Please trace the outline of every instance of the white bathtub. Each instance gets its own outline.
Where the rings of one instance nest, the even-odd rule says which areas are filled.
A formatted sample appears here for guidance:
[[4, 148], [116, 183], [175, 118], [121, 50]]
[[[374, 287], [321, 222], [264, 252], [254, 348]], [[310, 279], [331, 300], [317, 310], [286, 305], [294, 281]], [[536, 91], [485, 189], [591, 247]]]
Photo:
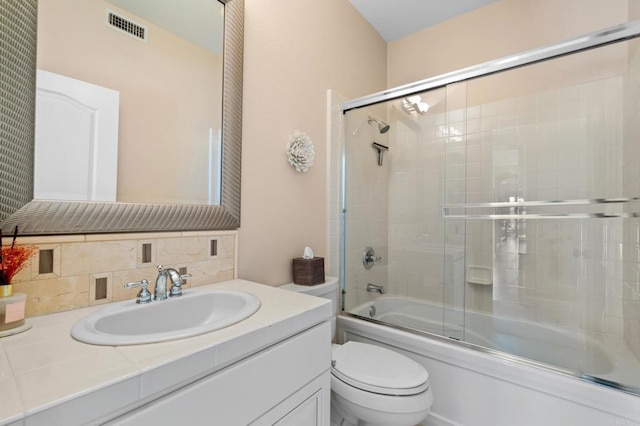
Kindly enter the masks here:
[[605, 342], [591, 337], [526, 321], [511, 319], [474, 311], [447, 308], [426, 301], [402, 296], [385, 295], [355, 308], [350, 312], [367, 318], [371, 318], [391, 324], [451, 337], [476, 345], [508, 353], [570, 371], [588, 375], [604, 375], [613, 372], [614, 365], [604, 346]]
[[[530, 426], [547, 425], [640, 426], [640, 398], [621, 391], [582, 380], [557, 370], [537, 367], [516, 357], [475, 349], [444, 338], [432, 337], [409, 332], [349, 316], [340, 316], [338, 320], [338, 341], [357, 340], [389, 347], [406, 354], [425, 366], [429, 372], [435, 400], [431, 415], [423, 425], [499, 426], [504, 425]], [[613, 381], [636, 380], [640, 373], [637, 359], [612, 343], [612, 350], [605, 352], [604, 347], [610, 348], [610, 342], [587, 339], [567, 332], [522, 321], [514, 321], [466, 311], [464, 338], [471, 343], [553, 365], [565, 370], [594, 375]], [[374, 319], [437, 334], [443, 334], [443, 307], [407, 297], [384, 295], [355, 309], [351, 312], [368, 319], [371, 306], [375, 307]], [[447, 333], [454, 336], [464, 330], [453, 321], [447, 327]], [[460, 312], [448, 311], [446, 318], [462, 318]]]

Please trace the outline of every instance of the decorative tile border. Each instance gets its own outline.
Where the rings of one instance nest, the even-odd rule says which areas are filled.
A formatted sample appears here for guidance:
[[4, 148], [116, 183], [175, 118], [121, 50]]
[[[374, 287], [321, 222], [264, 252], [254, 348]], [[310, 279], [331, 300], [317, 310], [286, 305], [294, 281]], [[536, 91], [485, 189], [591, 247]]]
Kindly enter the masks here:
[[[197, 232], [140, 233], [128, 234], [99, 234], [66, 236], [20, 237], [17, 243], [37, 245], [39, 249], [54, 249], [54, 274], [38, 274], [38, 257], [34, 256], [27, 267], [13, 278], [14, 292], [27, 293], [27, 316], [35, 316], [135, 298], [139, 289], [124, 289], [123, 285], [129, 282], [146, 279], [153, 283], [157, 274], [157, 262], [166, 267], [185, 268], [192, 276], [185, 287], [194, 287], [237, 278], [237, 231], [201, 231]], [[150, 243], [153, 248], [152, 262], [141, 264], [140, 259], [140, 248], [143, 243]], [[96, 300], [96, 281], [102, 278], [107, 278], [106, 298]], [[214, 257], [209, 256], [209, 246], [212, 239], [218, 240], [218, 254]], [[5, 238], [2, 244], [11, 244], [10, 239]]]

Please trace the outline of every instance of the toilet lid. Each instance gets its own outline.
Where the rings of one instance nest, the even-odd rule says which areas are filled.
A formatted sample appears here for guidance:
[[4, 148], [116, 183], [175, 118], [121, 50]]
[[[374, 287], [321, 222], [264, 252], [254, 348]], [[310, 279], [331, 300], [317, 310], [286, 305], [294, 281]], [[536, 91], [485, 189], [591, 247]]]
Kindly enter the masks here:
[[428, 380], [428, 372], [418, 363], [403, 355], [382, 347], [353, 341], [350, 341], [342, 345], [335, 345], [332, 352], [332, 373], [339, 379], [350, 385], [363, 390], [388, 395], [412, 395], [423, 392], [429, 387]]

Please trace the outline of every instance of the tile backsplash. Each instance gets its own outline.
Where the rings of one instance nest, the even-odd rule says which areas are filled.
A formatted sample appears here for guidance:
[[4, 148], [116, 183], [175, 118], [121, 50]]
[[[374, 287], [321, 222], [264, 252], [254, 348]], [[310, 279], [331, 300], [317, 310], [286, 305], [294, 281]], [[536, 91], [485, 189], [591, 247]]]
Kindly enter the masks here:
[[[198, 232], [180, 232], [158, 233], [75, 235], [19, 237], [17, 243], [23, 245], [35, 245], [40, 250], [30, 260], [28, 265], [13, 278], [14, 292], [27, 293], [27, 316], [35, 316], [135, 298], [139, 289], [125, 289], [123, 284], [144, 279], [150, 280], [149, 288], [152, 292], [159, 264], [177, 269], [186, 267], [186, 272], [193, 276], [187, 280], [185, 288], [193, 287], [237, 278], [237, 231], [202, 231]], [[3, 244], [11, 244], [10, 239], [4, 239]], [[42, 262], [40, 258], [41, 252], [46, 261]], [[211, 252], [214, 245], [217, 252]]]

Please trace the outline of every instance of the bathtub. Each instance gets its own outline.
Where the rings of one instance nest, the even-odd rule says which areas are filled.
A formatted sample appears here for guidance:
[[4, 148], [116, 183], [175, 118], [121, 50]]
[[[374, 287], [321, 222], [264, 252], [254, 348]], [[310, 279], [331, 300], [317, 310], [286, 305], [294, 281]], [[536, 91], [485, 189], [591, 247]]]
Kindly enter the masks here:
[[[522, 426], [555, 425], [640, 426], [640, 397], [603, 385], [612, 382], [640, 383], [638, 360], [619, 342], [580, 336], [564, 330], [541, 326], [534, 323], [497, 317], [477, 312], [463, 312], [453, 309], [446, 312], [446, 318], [461, 319], [443, 326], [443, 306], [402, 296], [383, 295], [338, 317], [338, 342], [356, 340], [387, 347], [405, 354], [425, 366], [429, 372], [435, 400], [432, 413], [423, 426], [448, 425], [489, 426], [513, 425]], [[444, 332], [449, 336], [466, 339], [464, 344], [438, 335]]]
[[[411, 329], [437, 334], [443, 334], [479, 346], [500, 351], [566, 370], [586, 375], [605, 375], [613, 371], [614, 365], [604, 346], [604, 341], [563, 330], [526, 321], [512, 319], [479, 312], [449, 308], [444, 312], [442, 306], [417, 299], [399, 296], [385, 295], [351, 310], [356, 315]], [[451, 321], [443, 325], [443, 317]]]

